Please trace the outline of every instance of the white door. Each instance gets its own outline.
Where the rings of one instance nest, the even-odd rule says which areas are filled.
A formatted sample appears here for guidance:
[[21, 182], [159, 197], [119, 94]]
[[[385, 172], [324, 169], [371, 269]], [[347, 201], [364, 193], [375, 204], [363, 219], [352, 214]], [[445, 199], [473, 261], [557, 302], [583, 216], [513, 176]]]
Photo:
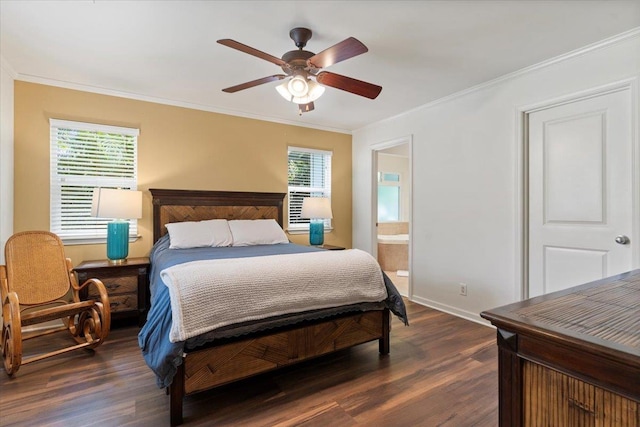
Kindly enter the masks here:
[[633, 268], [632, 246], [639, 243], [631, 241], [633, 221], [633, 203], [632, 190], [633, 170], [632, 131], [630, 113], [630, 90], [622, 90], [529, 113], [529, 298], [628, 271]]

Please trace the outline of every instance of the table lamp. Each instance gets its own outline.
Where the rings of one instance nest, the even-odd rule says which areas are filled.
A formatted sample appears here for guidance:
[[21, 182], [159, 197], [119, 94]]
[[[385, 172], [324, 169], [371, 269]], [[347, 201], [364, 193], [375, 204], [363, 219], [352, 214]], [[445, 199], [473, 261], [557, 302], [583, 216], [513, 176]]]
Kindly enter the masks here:
[[303, 199], [301, 214], [301, 218], [306, 218], [310, 219], [309, 234], [309, 239], [310, 245], [315, 246], [323, 245], [324, 241], [324, 219], [328, 219], [332, 218], [332, 212], [329, 198], [319, 197], [309, 197]]
[[91, 213], [93, 217], [114, 219], [107, 224], [107, 256], [111, 264], [124, 264], [128, 255], [129, 237], [129, 224], [128, 219], [137, 219], [142, 217], [142, 192], [138, 191], [122, 189], [95, 188], [93, 193]]

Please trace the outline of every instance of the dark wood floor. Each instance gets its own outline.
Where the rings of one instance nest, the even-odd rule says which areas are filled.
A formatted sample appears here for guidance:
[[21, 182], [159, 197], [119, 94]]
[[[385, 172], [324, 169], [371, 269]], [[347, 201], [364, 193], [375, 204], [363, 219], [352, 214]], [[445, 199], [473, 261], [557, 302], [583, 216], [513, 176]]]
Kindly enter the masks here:
[[[184, 404], [185, 426], [235, 425], [250, 426], [497, 426], [497, 354], [495, 330], [408, 302], [411, 326], [405, 327], [394, 318], [390, 356], [378, 356], [378, 342], [369, 343], [331, 355], [186, 398]], [[108, 341], [93, 354], [78, 351], [22, 367], [12, 380], [0, 371], [0, 426], [164, 426], [169, 424], [168, 396], [155, 386], [155, 377], [145, 364], [137, 345], [137, 327], [112, 330]], [[53, 341], [67, 338], [63, 335], [59, 338], [44, 338]]]

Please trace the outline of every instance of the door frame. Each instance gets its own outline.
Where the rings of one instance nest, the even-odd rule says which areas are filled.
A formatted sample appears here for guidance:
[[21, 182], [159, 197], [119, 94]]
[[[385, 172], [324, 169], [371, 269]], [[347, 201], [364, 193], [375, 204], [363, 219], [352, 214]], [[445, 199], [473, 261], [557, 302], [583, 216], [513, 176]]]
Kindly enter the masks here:
[[637, 242], [632, 249], [632, 268], [640, 268], [640, 148], [638, 110], [639, 89], [638, 76], [594, 88], [570, 94], [540, 102], [516, 107], [515, 114], [515, 138], [516, 142], [515, 159], [516, 182], [515, 187], [515, 222], [516, 226], [514, 240], [516, 249], [514, 263], [515, 267], [514, 294], [521, 300], [527, 299], [529, 292], [529, 221], [528, 215], [529, 205], [529, 161], [528, 157], [529, 145], [528, 137], [529, 115], [535, 112], [591, 98], [622, 91], [629, 91], [630, 107], [632, 158], [632, 228], [630, 236], [632, 242]]
[[412, 301], [413, 291], [413, 276], [412, 272], [413, 246], [413, 178], [413, 136], [411, 134], [404, 136], [369, 145], [371, 162], [371, 222], [370, 226], [371, 244], [371, 253], [377, 261], [377, 215], [378, 193], [378, 180], [377, 176], [378, 162], [378, 152], [390, 148], [401, 145], [408, 144], [409, 158], [408, 188], [409, 192], [409, 207], [408, 212], [409, 226], [408, 232], [409, 236], [408, 253], [408, 270], [409, 274], [408, 281], [408, 298]]

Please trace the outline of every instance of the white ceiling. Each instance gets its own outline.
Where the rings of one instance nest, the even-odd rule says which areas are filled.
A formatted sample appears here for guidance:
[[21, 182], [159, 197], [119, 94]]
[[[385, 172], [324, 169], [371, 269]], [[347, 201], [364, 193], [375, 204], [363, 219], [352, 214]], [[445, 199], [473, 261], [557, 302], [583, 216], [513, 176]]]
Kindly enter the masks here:
[[[150, 100], [220, 112], [349, 132], [385, 118], [393, 116], [451, 94], [640, 26], [640, 1], [318, 1], [48, 1], [0, 0], [0, 53], [4, 64], [12, 69], [17, 79]], [[220, 38], [230, 38], [278, 57], [295, 47], [288, 35], [290, 29], [299, 26], [308, 27], [315, 33], [305, 49], [317, 53], [350, 36], [356, 37], [369, 48], [369, 52], [332, 66], [327, 70], [383, 86], [383, 91], [375, 101], [331, 88], [315, 103], [316, 110], [298, 117], [295, 105], [283, 100], [275, 90], [276, 82], [232, 94], [222, 93], [222, 88], [278, 73], [280, 69], [273, 64], [215, 43]]]

